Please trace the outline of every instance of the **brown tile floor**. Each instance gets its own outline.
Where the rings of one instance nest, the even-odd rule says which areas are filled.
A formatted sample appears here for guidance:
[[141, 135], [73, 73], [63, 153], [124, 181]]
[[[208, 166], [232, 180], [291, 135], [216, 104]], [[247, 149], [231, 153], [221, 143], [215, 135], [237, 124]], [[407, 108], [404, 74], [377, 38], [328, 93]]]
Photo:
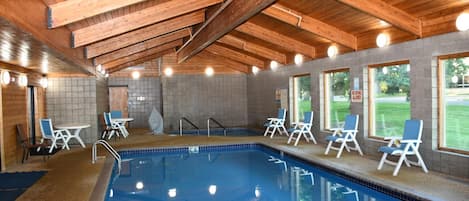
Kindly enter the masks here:
[[[257, 142], [267, 144], [283, 151], [291, 153], [308, 160], [322, 163], [328, 166], [342, 170], [346, 170], [359, 177], [370, 178], [379, 183], [394, 186], [401, 190], [411, 192], [423, 197], [433, 200], [445, 200], [458, 201], [469, 200], [469, 180], [459, 180], [433, 172], [425, 174], [418, 168], [409, 168], [404, 166], [397, 177], [392, 176], [392, 167], [386, 165], [382, 171], [376, 171], [377, 161], [362, 157], [355, 153], [344, 153], [341, 159], [336, 159], [334, 152], [328, 156], [323, 155], [325, 145], [315, 145], [303, 143], [296, 147], [286, 145], [286, 138], [280, 136], [273, 139], [265, 137], [218, 137], [190, 136], [159, 136], [149, 135], [145, 130], [133, 130], [127, 139], [111, 140], [111, 144], [118, 149], [122, 149], [148, 147], [177, 146], [211, 144], [223, 144], [245, 142]], [[100, 160], [95, 164], [91, 164], [91, 150], [90, 145], [85, 149], [74, 145], [70, 151], [64, 150], [59, 152], [44, 163], [41, 157], [33, 157], [25, 164], [9, 168], [9, 171], [48, 170], [48, 173], [16, 200], [24, 201], [37, 200], [52, 201], [57, 200], [78, 201], [102, 199], [104, 193], [100, 192], [92, 194], [95, 187], [103, 189], [106, 184], [97, 184], [99, 175], [103, 172], [110, 172], [105, 166], [105, 160]], [[101, 150], [97, 153], [104, 154], [105, 152]]]

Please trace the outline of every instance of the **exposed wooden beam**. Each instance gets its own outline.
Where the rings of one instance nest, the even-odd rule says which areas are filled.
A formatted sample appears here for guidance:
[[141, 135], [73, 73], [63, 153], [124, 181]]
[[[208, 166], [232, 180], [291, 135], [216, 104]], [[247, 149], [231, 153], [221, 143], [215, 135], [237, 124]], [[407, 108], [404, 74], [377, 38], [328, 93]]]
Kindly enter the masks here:
[[357, 38], [353, 35], [328, 24], [303, 14], [299, 12], [286, 7], [277, 3], [270, 7], [264, 10], [263, 13], [269, 16], [284, 22], [322, 37], [355, 50], [357, 50]]
[[422, 36], [422, 32], [421, 21], [417, 18], [413, 16], [406, 12], [386, 3], [386, 2], [379, 0], [338, 0], [338, 1], [368, 14], [376, 17], [403, 30], [411, 33], [420, 37]]
[[168, 20], [140, 29], [127, 33], [86, 46], [85, 51], [86, 56], [88, 59], [110, 52], [114, 51], [127, 46], [159, 36], [165, 34], [187, 27], [200, 23], [204, 22], [205, 17], [204, 10], [201, 10], [191, 13], [175, 18]]
[[258, 68], [265, 68], [264, 63], [265, 62], [259, 59], [239, 52], [223, 46], [216, 44], [218, 43], [214, 43], [205, 49], [207, 50], [207, 51], [213, 54], [219, 55], [228, 58], [248, 65], [260, 67]]
[[246, 21], [251, 17], [258, 13], [276, 1], [274, 0], [253, 0], [245, 1], [227, 0], [219, 9], [216, 13], [211, 16], [206, 22], [182, 48], [178, 50], [178, 63], [182, 62], [197, 54], [227, 33]]
[[141, 2], [146, 1], [147, 0], [69, 0], [56, 3], [48, 6], [48, 16], [47, 16], [49, 28], [54, 28], [75, 22], [103, 13], [107, 12]]
[[274, 60], [280, 63], [285, 64], [287, 63], [286, 55], [277, 51], [268, 48], [239, 38], [232, 35], [228, 34], [218, 40], [218, 42], [246, 51], [264, 58]]
[[130, 14], [115, 18], [79, 29], [72, 32], [72, 47], [78, 47], [121, 34], [143, 27], [169, 19], [181, 15], [188, 13], [222, 2], [222, 0], [171, 0]]
[[170, 49], [163, 50], [147, 56], [141, 58], [126, 62], [126, 63], [107, 69], [109, 73], [113, 73], [124, 69], [133, 66], [138, 65], [151, 60], [156, 59], [163, 56], [167, 54], [170, 54], [175, 52], [175, 50], [174, 48], [170, 48]]
[[186, 37], [190, 35], [190, 30], [186, 28], [170, 33], [139, 43], [120, 49], [110, 53], [99, 56], [93, 59], [94, 65], [102, 64], [123, 57], [140, 52], [172, 41]]
[[157, 53], [168, 49], [172, 49], [179, 46], [183, 45], [183, 41], [184, 40], [180, 39], [175, 41], [174, 41], [164, 44], [160, 46], [156, 47], [137, 53], [124, 57], [102, 64], [103, 68], [107, 69], [115, 67], [129, 62], [135, 60], [143, 58]]
[[205, 50], [200, 52], [196, 55], [202, 58], [207, 60], [220, 62], [226, 65], [226, 67], [230, 68], [237, 71], [244, 73], [249, 73], [249, 71], [250, 67], [246, 65], [222, 56], [211, 53]]
[[312, 46], [291, 38], [287, 36], [283, 35], [269, 29], [260, 26], [250, 22], [247, 22], [235, 29], [241, 32], [255, 37], [268, 42], [279, 46], [289, 51], [299, 53], [312, 58], [315, 58], [315, 48]]

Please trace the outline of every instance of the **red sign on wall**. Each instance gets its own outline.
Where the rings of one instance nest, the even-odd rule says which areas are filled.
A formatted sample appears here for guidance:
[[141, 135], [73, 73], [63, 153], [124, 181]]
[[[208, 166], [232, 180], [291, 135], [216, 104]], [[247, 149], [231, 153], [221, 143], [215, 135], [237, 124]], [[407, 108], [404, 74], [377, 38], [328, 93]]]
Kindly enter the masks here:
[[351, 102], [362, 102], [362, 90], [352, 90], [351, 93]]

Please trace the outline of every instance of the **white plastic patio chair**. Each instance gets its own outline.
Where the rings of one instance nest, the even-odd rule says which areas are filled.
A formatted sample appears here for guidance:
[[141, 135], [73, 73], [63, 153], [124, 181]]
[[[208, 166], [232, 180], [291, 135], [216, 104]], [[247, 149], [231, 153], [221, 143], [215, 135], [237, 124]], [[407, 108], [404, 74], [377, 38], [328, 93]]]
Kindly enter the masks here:
[[[52, 143], [49, 149], [49, 153], [52, 153], [53, 148], [57, 148], [58, 140], [62, 140], [63, 147], [61, 148], [67, 148], [65, 149], [69, 150], [69, 148], [66, 142], [68, 135], [64, 134], [65, 130], [54, 130], [51, 121], [51, 119], [40, 119], [40, 127], [42, 135], [42, 138], [40, 144], [43, 144], [45, 140], [50, 140]], [[38, 151], [42, 148], [38, 146], [37, 151]]]
[[[345, 121], [343, 128], [334, 128], [330, 130], [334, 131], [332, 135], [329, 136], [325, 139], [329, 142], [326, 149], [325, 154], [326, 155], [329, 153], [330, 149], [337, 150], [338, 152], [336, 158], [340, 158], [341, 155], [344, 148], [349, 152], [351, 151], [349, 150], [354, 150], [358, 151], [360, 155], [364, 155], [363, 154], [357, 141], [356, 140], [356, 135], [358, 131], [358, 127], [359, 117], [360, 116], [351, 114], [346, 116]], [[335, 147], [334, 148], [333, 143], [340, 143], [340, 147]], [[355, 146], [353, 147], [349, 147], [348, 143], [352, 142]]]
[[266, 126], [266, 129], [264, 133], [264, 136], [266, 136], [269, 134], [270, 134], [270, 138], [274, 138], [273, 137], [277, 129], [280, 134], [285, 133], [288, 137], [288, 133], [287, 130], [284, 125], [286, 116], [286, 109], [282, 108], [281, 107], [278, 111], [278, 115], [277, 118], [267, 118], [268, 122], [263, 125]]
[[124, 137], [126, 137], [123, 133], [122, 128], [121, 128], [123, 125], [113, 122], [111, 118], [111, 114], [109, 113], [104, 112], [104, 118], [106, 126], [106, 127], [102, 134], [101, 138], [105, 139], [107, 133], [108, 137], [108, 139], [111, 139], [114, 135], [118, 136], [122, 133]]
[[316, 145], [317, 143], [311, 131], [313, 120], [313, 116], [314, 116], [312, 111], [310, 111], [304, 113], [304, 118], [303, 122], [299, 122], [293, 123], [294, 127], [289, 129], [288, 131], [290, 134], [290, 136], [287, 142], [287, 144], [291, 144], [289, 143], [295, 138], [295, 142], [294, 146], [298, 146], [297, 145], [301, 137], [303, 136], [306, 140], [308, 143], [311, 139]]
[[[421, 166], [424, 172], [429, 173], [422, 158], [418, 151], [419, 146], [421, 142], [421, 138], [423, 127], [423, 120], [406, 120], [405, 124], [403, 137], [385, 137], [385, 140], [389, 140], [388, 146], [383, 146], [379, 148], [379, 152], [384, 152], [377, 169], [381, 170], [384, 163], [396, 166], [393, 173], [393, 176], [397, 176], [403, 161], [409, 168], [411, 164], [417, 166]], [[399, 156], [400, 157], [397, 163], [386, 159], [388, 155]], [[411, 161], [406, 157], [409, 155], [415, 155], [418, 160], [417, 162]]]

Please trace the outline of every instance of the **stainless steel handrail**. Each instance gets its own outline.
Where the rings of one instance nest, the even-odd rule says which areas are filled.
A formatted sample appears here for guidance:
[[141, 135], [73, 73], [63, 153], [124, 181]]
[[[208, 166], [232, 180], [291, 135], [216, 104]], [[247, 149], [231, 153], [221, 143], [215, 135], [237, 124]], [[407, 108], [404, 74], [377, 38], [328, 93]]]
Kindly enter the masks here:
[[207, 119], [207, 136], [210, 137], [210, 121], [212, 121], [220, 127], [223, 128], [224, 134], [225, 137], [226, 135], [226, 128], [220, 123], [216, 120], [213, 118], [211, 117]]
[[197, 129], [197, 134], [200, 135], [200, 128], [196, 126], [196, 125], [186, 118], [185, 117], [181, 117], [179, 121], [179, 133], [181, 137], [183, 134], [183, 120], [190, 124], [190, 125], [196, 129]]
[[117, 152], [107, 141], [103, 140], [97, 140], [94, 144], [93, 142], [92, 151], [92, 163], [94, 164], [97, 159], [97, 149], [96, 151], [97, 144], [99, 144], [103, 145], [106, 149], [106, 150], [110, 152], [113, 157], [117, 160], [118, 164], [118, 169], [120, 173], [121, 167], [121, 157]]

